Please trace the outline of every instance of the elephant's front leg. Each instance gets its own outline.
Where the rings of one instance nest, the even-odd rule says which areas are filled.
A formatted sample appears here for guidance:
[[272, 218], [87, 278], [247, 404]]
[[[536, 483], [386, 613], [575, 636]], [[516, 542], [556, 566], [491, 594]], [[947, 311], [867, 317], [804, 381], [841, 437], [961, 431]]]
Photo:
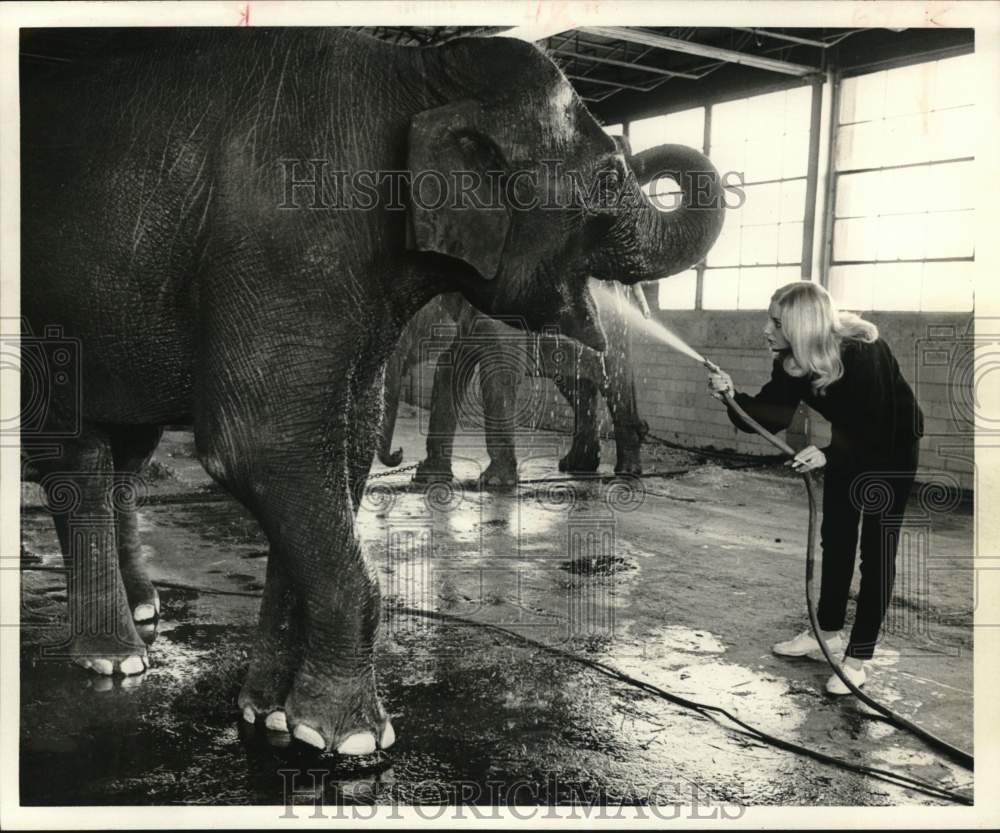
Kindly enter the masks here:
[[301, 606], [304, 640], [302, 657], [285, 704], [288, 726], [297, 739], [321, 749], [334, 749], [343, 754], [366, 754], [391, 745], [395, 734], [375, 690], [374, 647], [381, 611], [377, 578], [354, 535], [352, 506], [345, 471], [330, 482], [326, 477], [294, 476], [276, 483], [278, 494], [263, 511], [265, 528], [276, 549], [287, 555], [289, 572]]
[[559, 471], [584, 474], [596, 472], [600, 462], [600, 443], [598, 419], [598, 403], [599, 381], [603, 376], [603, 367], [599, 355], [578, 347], [575, 354], [575, 372], [557, 377], [557, 386], [572, 406], [574, 417], [574, 426], [571, 448], [559, 463]]
[[621, 338], [622, 349], [606, 355], [607, 377], [602, 391], [614, 426], [617, 456], [615, 470], [616, 474], [637, 476], [642, 474], [641, 446], [649, 427], [639, 416], [631, 356], [626, 333]]
[[247, 722], [254, 723], [259, 715], [264, 715], [267, 728], [278, 731], [288, 731], [285, 703], [292, 686], [295, 673], [301, 663], [304, 636], [301, 609], [288, 567], [287, 556], [272, 549], [268, 559], [266, 580], [260, 613], [258, 630], [248, 674], [240, 693], [238, 703]]

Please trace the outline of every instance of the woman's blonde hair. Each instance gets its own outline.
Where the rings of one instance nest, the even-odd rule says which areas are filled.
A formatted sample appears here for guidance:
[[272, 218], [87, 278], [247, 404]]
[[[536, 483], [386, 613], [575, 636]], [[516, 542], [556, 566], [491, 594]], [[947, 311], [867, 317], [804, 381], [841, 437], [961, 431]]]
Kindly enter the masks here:
[[841, 354], [841, 345], [846, 338], [870, 343], [878, 339], [878, 330], [876, 326], [853, 313], [838, 311], [829, 293], [819, 284], [809, 281], [796, 281], [777, 289], [770, 300], [781, 309], [781, 329], [791, 348], [791, 354], [784, 359], [784, 368], [789, 375], [799, 377], [810, 376], [813, 391], [821, 395], [827, 386], [841, 378], [844, 370]]

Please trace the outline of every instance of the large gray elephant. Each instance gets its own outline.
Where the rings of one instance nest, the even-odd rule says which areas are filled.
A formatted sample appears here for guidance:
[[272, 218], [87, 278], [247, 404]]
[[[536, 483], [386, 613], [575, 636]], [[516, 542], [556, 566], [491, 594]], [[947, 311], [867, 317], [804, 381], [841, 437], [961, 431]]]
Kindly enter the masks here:
[[[401, 338], [386, 370], [385, 413], [377, 456], [388, 467], [402, 463], [402, 451], [391, 447], [402, 377], [411, 366], [436, 355], [425, 458], [419, 465], [413, 480], [424, 483], [450, 481], [455, 434], [460, 426], [484, 429], [490, 463], [480, 478], [481, 486], [506, 488], [517, 482], [516, 430], [523, 416], [531, 417], [537, 403], [518, 401], [518, 389], [525, 373], [551, 379], [573, 409], [574, 425], [572, 446], [559, 463], [559, 470], [575, 473], [595, 473], [601, 459], [598, 415], [599, 395], [605, 399], [615, 432], [617, 456], [616, 474], [641, 475], [641, 442], [649, 428], [638, 414], [626, 307], [634, 304], [648, 318], [649, 310], [641, 287], [637, 285], [613, 293], [597, 292], [594, 297], [608, 341], [604, 355], [557, 335], [530, 335], [477, 311], [459, 295], [443, 296], [431, 302], [412, 319]], [[478, 367], [481, 413], [471, 414], [465, 394]], [[449, 323], [453, 334], [445, 347], [436, 333]]]
[[[679, 272], [702, 258], [718, 235], [723, 217], [721, 181], [701, 153], [668, 145], [629, 158], [626, 146], [608, 137], [556, 66], [534, 46], [512, 39], [457, 39], [436, 48], [402, 48], [337, 28], [127, 30], [96, 57], [38, 71], [22, 61], [22, 297], [25, 344], [37, 344], [55, 372], [46, 378], [23, 374], [24, 405], [38, 420], [23, 422], [22, 444], [40, 472], [69, 569], [70, 658], [98, 673], [141, 673], [149, 658], [134, 621], [156, 611], [157, 597], [138, 555], [134, 501], [121, 499], [122, 487], [153, 451], [163, 424], [192, 420], [199, 459], [209, 473], [253, 513], [270, 543], [266, 585], [249, 673], [237, 700], [245, 718], [288, 729], [304, 743], [353, 755], [389, 747], [395, 735], [376, 691], [374, 644], [381, 611], [377, 577], [355, 538], [354, 519], [376, 447], [385, 363], [405, 323], [434, 295], [456, 291], [489, 316], [515, 316], [533, 330], [552, 326], [598, 351], [606, 344], [585, 277], [633, 283]], [[667, 169], [686, 191], [680, 210], [664, 215], [642, 194], [639, 184]], [[552, 159], [573, 176], [552, 175]]]

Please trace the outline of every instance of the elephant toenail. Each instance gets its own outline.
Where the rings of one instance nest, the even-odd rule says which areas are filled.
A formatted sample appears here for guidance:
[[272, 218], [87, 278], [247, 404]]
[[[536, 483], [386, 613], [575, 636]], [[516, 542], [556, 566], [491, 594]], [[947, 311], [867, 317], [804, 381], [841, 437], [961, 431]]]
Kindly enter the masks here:
[[268, 714], [265, 721], [266, 728], [273, 731], [282, 732], [288, 732], [287, 719], [284, 711], [278, 710]]
[[391, 722], [387, 721], [383, 729], [379, 745], [383, 750], [391, 747], [394, 743], [396, 738], [394, 730]]
[[141, 673], [145, 670], [145, 666], [143, 660], [140, 656], [130, 656], [120, 664], [120, 669], [123, 674], [130, 675]]
[[293, 734], [295, 738], [311, 746], [323, 750], [327, 747], [325, 741], [320, 733], [308, 726], [301, 724], [295, 727]]
[[344, 755], [366, 755], [374, 753], [376, 746], [374, 735], [370, 732], [360, 732], [350, 736], [337, 747], [337, 753]]
[[92, 662], [92, 667], [95, 672], [107, 676], [112, 675], [114, 667], [112, 661], [105, 659], [97, 659]]
[[254, 710], [251, 706], [248, 705], [243, 708], [243, 718], [247, 723], [254, 724], [256, 721], [256, 714]]
[[146, 622], [156, 617], [156, 611], [154, 605], [146, 603], [135, 606], [133, 620], [139, 622]]

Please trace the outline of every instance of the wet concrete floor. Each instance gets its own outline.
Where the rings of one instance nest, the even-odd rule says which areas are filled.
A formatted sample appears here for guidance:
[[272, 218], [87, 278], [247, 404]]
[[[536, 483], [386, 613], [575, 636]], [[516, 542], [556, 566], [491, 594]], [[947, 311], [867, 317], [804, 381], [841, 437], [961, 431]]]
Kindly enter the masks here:
[[[872, 714], [852, 698], [832, 699], [823, 690], [829, 671], [821, 662], [777, 659], [768, 646], [806, 627], [803, 588], [806, 505], [800, 480], [775, 470], [725, 467], [684, 452], [646, 446], [646, 478], [631, 487], [612, 480], [569, 481], [555, 469], [567, 438], [539, 432], [521, 440], [522, 485], [508, 495], [479, 492], [474, 483], [488, 459], [476, 435], [456, 441], [456, 484], [416, 489], [406, 471], [372, 479], [358, 522], [358, 535], [380, 575], [385, 611], [378, 652], [379, 689], [399, 735], [392, 750], [359, 760], [314, 755], [281, 735], [243, 725], [235, 706], [265, 571], [267, 545], [251, 517], [213, 484], [193, 459], [190, 434], [169, 431], [152, 465], [140, 526], [164, 604], [147, 673], [135, 678], [99, 678], [52, 655], [65, 621], [65, 588], [62, 573], [23, 569], [20, 798], [25, 805], [189, 804], [286, 804], [294, 787], [296, 804], [448, 803], [489, 804], [869, 805], [942, 803], [938, 799], [768, 746], [722, 723], [493, 632], [397, 614], [399, 603], [502, 625], [518, 633], [607, 664], [678, 695], [723, 707], [767, 732], [836, 756], [971, 792], [971, 776]], [[912, 509], [915, 546], [901, 548], [896, 596], [866, 691], [892, 708], [966, 749], [972, 748], [972, 520], [969, 506], [927, 511], [917, 496]], [[22, 519], [23, 567], [59, 567], [58, 543], [35, 486], [24, 486]], [[396, 429], [408, 463], [421, 459], [420, 413], [411, 410]], [[605, 445], [602, 472], [609, 474], [614, 447]]]

